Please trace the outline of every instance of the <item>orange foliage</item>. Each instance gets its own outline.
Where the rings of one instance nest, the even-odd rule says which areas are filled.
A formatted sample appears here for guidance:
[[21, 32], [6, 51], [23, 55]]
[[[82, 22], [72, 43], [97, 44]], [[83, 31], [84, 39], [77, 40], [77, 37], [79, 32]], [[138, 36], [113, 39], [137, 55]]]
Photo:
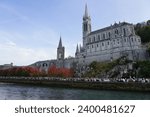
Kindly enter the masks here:
[[0, 70], [0, 76], [22, 76], [29, 77], [40, 76], [44, 77], [42, 76], [57, 77], [73, 77], [73, 73], [74, 73], [72, 69], [64, 68], [57, 68], [56, 66], [52, 66], [49, 68], [47, 74], [46, 71], [42, 70], [41, 71], [37, 68], [36, 67], [32, 67], [26, 66], [28, 67], [15, 67], [8, 69], [4, 70]]
[[51, 66], [48, 70], [48, 75], [52, 77], [72, 77], [73, 75], [73, 70], [72, 69], [64, 68], [56, 68], [56, 66]]

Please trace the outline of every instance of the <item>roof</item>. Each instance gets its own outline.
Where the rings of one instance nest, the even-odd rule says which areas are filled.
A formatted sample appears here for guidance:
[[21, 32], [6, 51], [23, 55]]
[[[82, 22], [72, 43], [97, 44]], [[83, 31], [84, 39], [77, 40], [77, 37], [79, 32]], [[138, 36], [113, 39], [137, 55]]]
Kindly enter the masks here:
[[105, 31], [116, 28], [121, 26], [128, 25], [133, 25], [131, 24], [126, 22], [123, 22], [119, 23], [118, 24], [116, 23], [113, 25], [100, 29], [93, 31], [88, 35], [91, 35], [101, 32]]

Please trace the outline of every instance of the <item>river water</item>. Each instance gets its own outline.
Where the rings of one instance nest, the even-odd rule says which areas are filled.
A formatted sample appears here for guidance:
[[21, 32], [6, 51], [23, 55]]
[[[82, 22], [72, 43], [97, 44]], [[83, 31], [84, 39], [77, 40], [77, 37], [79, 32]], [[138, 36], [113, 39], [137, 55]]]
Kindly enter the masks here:
[[150, 92], [138, 92], [120, 91], [102, 90], [97, 90], [79, 89], [73, 89], [61, 88], [42, 86], [35, 86], [18, 84], [2, 83], [0, 83], [0, 100], [130, 100], [149, 100], [150, 98]]

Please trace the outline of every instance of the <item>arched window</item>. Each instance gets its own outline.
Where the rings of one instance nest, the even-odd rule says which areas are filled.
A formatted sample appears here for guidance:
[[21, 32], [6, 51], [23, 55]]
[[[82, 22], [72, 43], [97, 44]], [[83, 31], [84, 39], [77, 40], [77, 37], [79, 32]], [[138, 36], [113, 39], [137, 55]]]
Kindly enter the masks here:
[[98, 41], [100, 41], [100, 35], [98, 35]]
[[93, 42], [95, 42], [95, 35], [93, 38]]
[[102, 43], [102, 46], [104, 46], [104, 43]]
[[110, 37], [111, 35], [109, 31], [108, 35], [110, 39]]
[[48, 65], [45, 63], [43, 63], [43, 67], [47, 67]]
[[124, 27], [123, 32], [124, 36], [126, 36], [126, 31]]
[[116, 33], [118, 36], [119, 32], [117, 28], [115, 31], [115, 35]]
[[84, 31], [87, 31], [87, 23], [85, 23], [84, 26]]
[[133, 38], [131, 38], [132, 43], [133, 42]]
[[109, 41], [107, 43], [109, 46]]

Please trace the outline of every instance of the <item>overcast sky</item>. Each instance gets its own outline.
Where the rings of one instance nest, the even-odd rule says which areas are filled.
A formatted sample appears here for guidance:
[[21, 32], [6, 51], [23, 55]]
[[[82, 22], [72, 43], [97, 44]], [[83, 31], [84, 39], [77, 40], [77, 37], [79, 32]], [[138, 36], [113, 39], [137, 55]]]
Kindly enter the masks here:
[[56, 59], [56, 50], [58, 45], [60, 34], [62, 38], [62, 42], [65, 47], [66, 52], [66, 56], [74, 56], [75, 51], [77, 43], [82, 43], [82, 19], [85, 8], [85, 4], [87, 3], [89, 13], [91, 17], [92, 23], [92, 30], [103, 28], [112, 24], [115, 22], [124, 21], [131, 23], [135, 23], [142, 22], [146, 20], [150, 19], [150, 0], [0, 0], [0, 65], [7, 64], [12, 62], [16, 65], [28, 65], [33, 63], [37, 61]]

